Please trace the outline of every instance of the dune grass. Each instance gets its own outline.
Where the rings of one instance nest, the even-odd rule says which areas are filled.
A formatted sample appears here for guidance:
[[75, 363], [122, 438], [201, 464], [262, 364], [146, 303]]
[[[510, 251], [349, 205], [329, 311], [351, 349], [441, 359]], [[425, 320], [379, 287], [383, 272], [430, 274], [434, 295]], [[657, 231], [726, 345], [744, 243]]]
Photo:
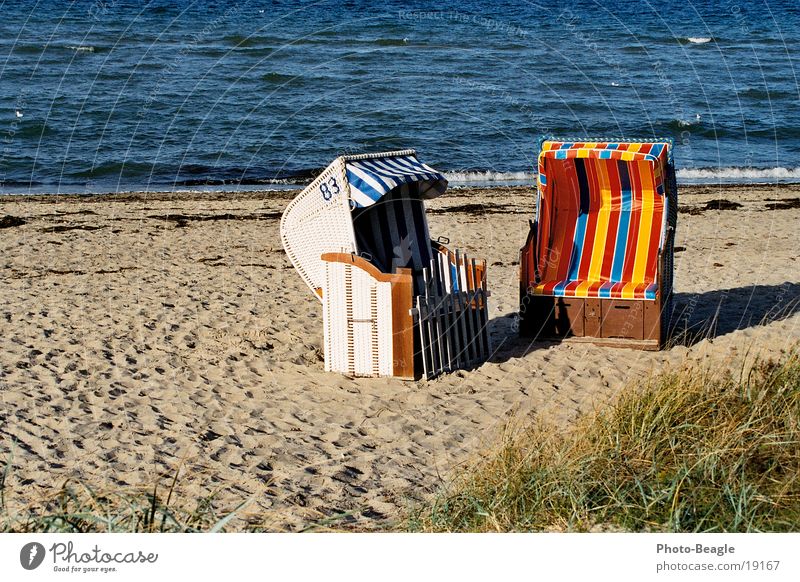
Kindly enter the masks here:
[[418, 531], [634, 531], [711, 532], [800, 531], [800, 357], [796, 349], [778, 361], [758, 361], [737, 373], [689, 368], [655, 377], [644, 385], [621, 392], [614, 405], [583, 420], [571, 432], [563, 433], [544, 426], [506, 431], [501, 444], [481, 460], [466, 469], [429, 505], [415, 510], [406, 527]]
[[252, 499], [248, 500], [229, 512], [221, 514], [215, 506], [213, 495], [187, 502], [175, 489], [179, 472], [177, 471], [169, 486], [160, 490], [157, 485], [150, 490], [139, 488], [130, 488], [111, 491], [97, 491], [84, 482], [76, 480], [68, 480], [54, 493], [38, 502], [13, 511], [9, 509], [6, 482], [12, 463], [10, 458], [6, 463], [0, 479], [0, 532], [77, 533], [91, 532], [116, 533], [176, 532], [180, 533], [225, 531], [226, 527]]

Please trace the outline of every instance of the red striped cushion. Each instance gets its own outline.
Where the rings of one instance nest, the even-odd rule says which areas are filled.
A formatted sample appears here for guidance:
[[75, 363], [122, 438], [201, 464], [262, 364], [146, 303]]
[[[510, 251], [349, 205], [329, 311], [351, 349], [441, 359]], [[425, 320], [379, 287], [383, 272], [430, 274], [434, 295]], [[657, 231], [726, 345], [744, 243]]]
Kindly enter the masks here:
[[536, 295], [588, 298], [634, 299], [642, 299], [655, 300], [658, 287], [658, 283], [639, 283], [587, 282], [568, 280], [561, 281], [548, 281], [531, 287], [532, 293]]
[[545, 142], [539, 160], [539, 207], [536, 255], [522, 253], [528, 267], [537, 259], [539, 283], [530, 282], [534, 294], [579, 297], [602, 297], [632, 299], [655, 299], [658, 257], [665, 227], [664, 180], [668, 154], [667, 143], [614, 144]]

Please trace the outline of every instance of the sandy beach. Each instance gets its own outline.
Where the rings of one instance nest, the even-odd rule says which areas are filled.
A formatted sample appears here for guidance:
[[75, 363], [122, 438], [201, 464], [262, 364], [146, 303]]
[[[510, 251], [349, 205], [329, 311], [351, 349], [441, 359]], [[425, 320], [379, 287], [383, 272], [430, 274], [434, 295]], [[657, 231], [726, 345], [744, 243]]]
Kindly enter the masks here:
[[621, 387], [663, 369], [697, 361], [716, 366], [737, 366], [744, 354], [776, 355], [800, 340], [800, 237], [800, 186], [681, 187], [676, 246], [676, 342], [664, 352], [643, 352], [574, 343], [528, 342], [511, 331], [518, 300], [517, 253], [527, 233], [534, 203], [532, 188], [454, 189], [427, 205], [432, 236], [446, 235], [454, 246], [488, 259], [491, 327], [495, 351], [490, 361], [476, 369], [417, 382], [388, 379], [353, 379], [323, 371], [321, 307], [291, 266], [278, 238], [279, 217], [294, 193], [137, 194], [84, 197], [0, 197], [0, 400], [0, 458], [12, 460], [5, 488], [12, 511], [52, 494], [70, 477], [99, 489], [167, 486], [177, 471], [180, 496], [188, 502], [214, 494], [215, 504], [230, 509], [252, 497], [231, 528], [261, 527], [291, 532], [344, 513], [336, 526], [377, 529], [400, 517], [409, 504], [435, 493], [455, 470], [494, 443], [508, 420], [543, 420], [567, 430], [580, 415], [607, 404]]

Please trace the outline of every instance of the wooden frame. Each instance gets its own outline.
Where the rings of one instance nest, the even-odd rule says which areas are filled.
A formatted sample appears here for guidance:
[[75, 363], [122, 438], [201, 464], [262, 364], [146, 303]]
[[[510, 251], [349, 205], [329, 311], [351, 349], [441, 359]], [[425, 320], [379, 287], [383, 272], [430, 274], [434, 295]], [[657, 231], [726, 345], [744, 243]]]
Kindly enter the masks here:
[[397, 274], [384, 273], [366, 259], [351, 253], [325, 253], [320, 256], [333, 277], [326, 277], [327, 288], [322, 289], [326, 369], [354, 376], [393, 376], [407, 379], [432, 378], [442, 373], [477, 365], [487, 358], [491, 348], [488, 326], [488, 312], [485, 261], [468, 258], [459, 251], [451, 252], [440, 244], [430, 267], [423, 270], [424, 288], [422, 295], [414, 295], [414, 274], [411, 269], [399, 269]]
[[[544, 340], [570, 340], [578, 342], [585, 341], [607, 346], [659, 351], [666, 343], [671, 303], [671, 292], [666, 291], [664, 272], [672, 270], [663, 264], [668, 254], [662, 251], [659, 255], [659, 287], [654, 300], [643, 300], [598, 298], [560, 297], [533, 294], [522, 282], [520, 289], [519, 331], [521, 335]], [[524, 254], [530, 250], [532, 239], [529, 235], [528, 243], [521, 249], [520, 266], [520, 281], [526, 280]], [[672, 250], [674, 229], [670, 229], [667, 238], [667, 247]]]
[[520, 307], [520, 331], [522, 335], [539, 339], [586, 341], [603, 345], [649, 350], [660, 350], [665, 340], [665, 329], [662, 324], [662, 304], [659, 296], [654, 300], [629, 300], [543, 296], [522, 293]]
[[429, 267], [423, 270], [424, 292], [415, 298], [415, 307], [412, 311], [418, 327], [420, 364], [425, 378], [431, 378], [443, 373], [478, 365], [487, 359], [491, 350], [491, 341], [488, 328], [488, 292], [486, 282], [486, 262], [469, 257], [458, 250], [452, 252], [442, 245], [436, 244], [437, 251]]

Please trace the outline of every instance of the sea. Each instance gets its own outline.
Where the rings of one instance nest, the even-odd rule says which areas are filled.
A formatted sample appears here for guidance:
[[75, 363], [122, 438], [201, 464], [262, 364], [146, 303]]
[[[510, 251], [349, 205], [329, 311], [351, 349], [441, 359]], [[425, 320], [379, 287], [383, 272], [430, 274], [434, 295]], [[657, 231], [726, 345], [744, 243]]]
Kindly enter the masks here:
[[454, 185], [531, 184], [541, 136], [581, 139], [639, 140], [672, 138], [679, 183], [800, 182], [800, 4], [795, 0], [504, 2], [229, 1], [22, 1], [0, 3], [0, 194], [22, 194], [211, 189], [227, 190], [299, 187], [339, 155], [414, 147], [422, 161], [444, 172]]

